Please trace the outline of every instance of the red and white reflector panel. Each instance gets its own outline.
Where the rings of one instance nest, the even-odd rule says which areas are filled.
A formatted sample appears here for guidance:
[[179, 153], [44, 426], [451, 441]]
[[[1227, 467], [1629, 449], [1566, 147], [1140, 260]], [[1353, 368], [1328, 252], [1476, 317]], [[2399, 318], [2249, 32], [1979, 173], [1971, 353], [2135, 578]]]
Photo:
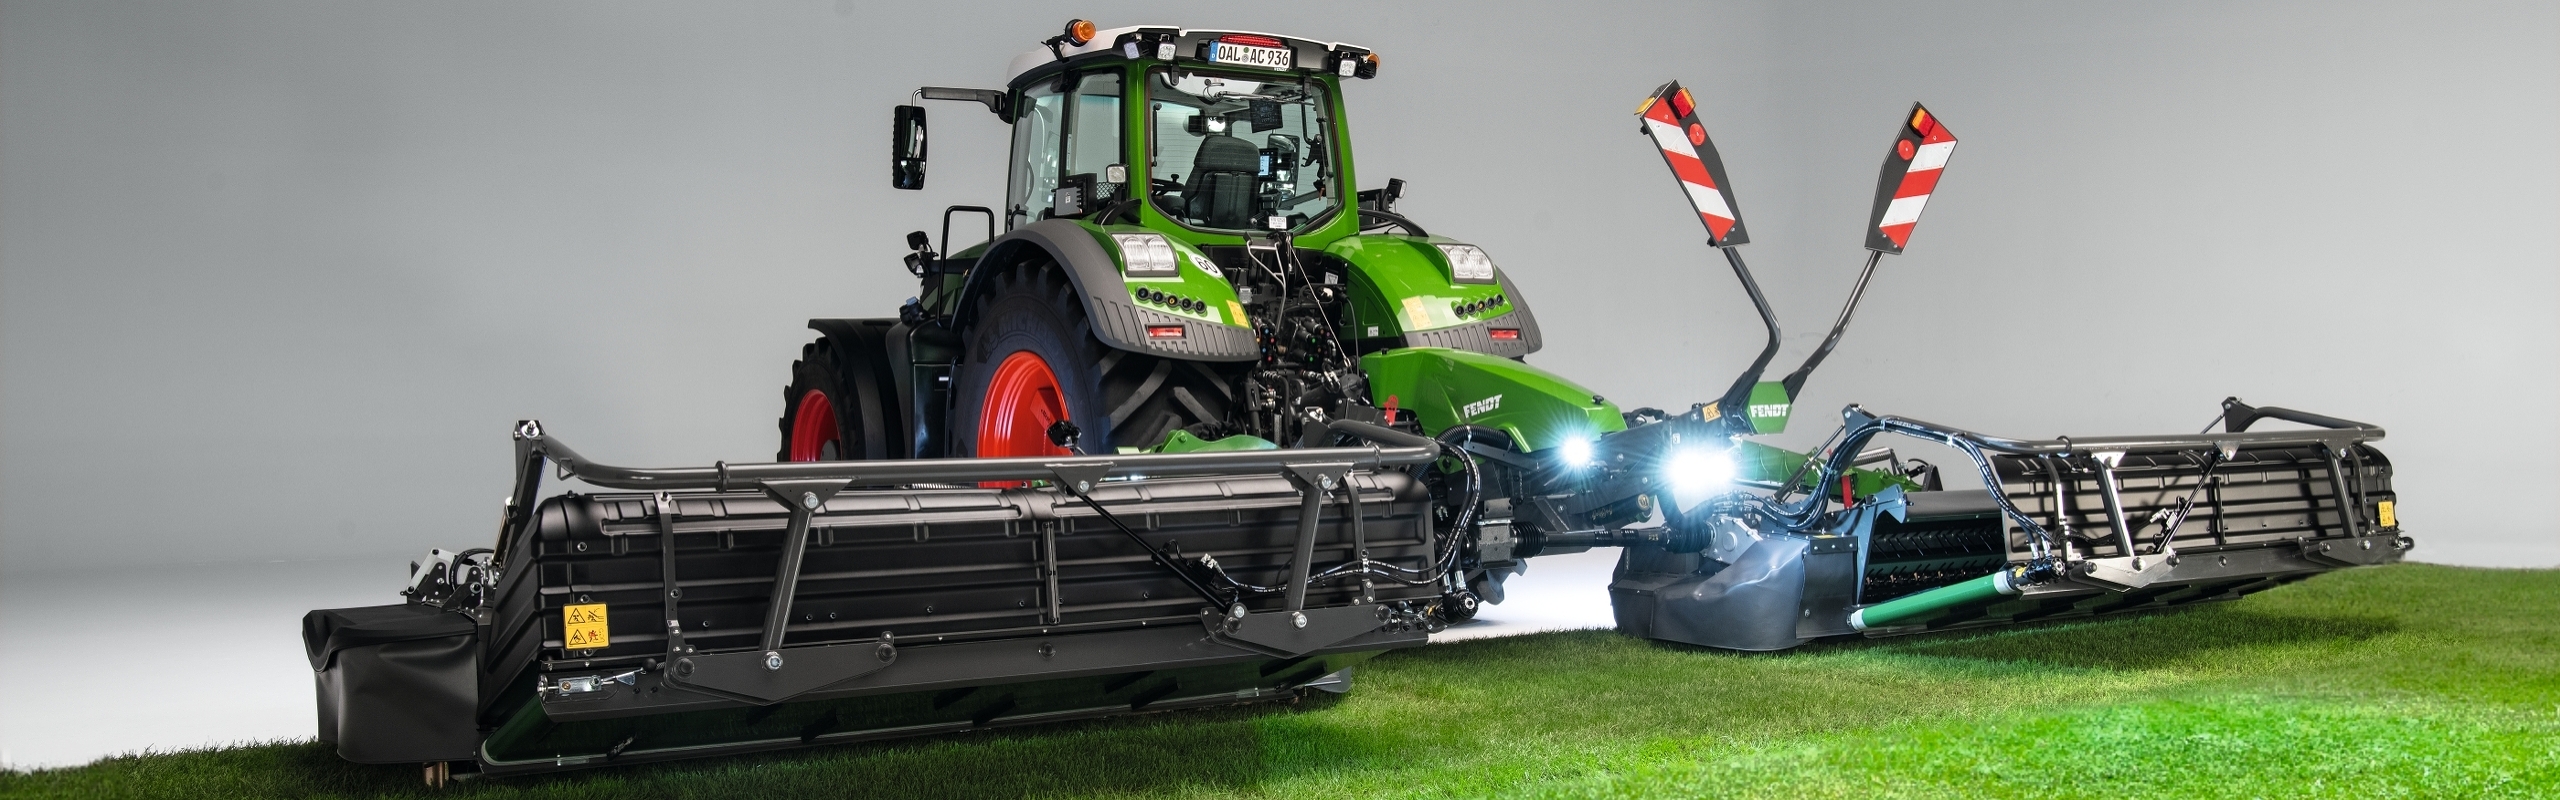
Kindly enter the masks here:
[[1901, 254], [1957, 142], [1937, 117], [1916, 102], [1882, 167], [1865, 247], [1891, 254]]
[[1662, 86], [1639, 107], [1638, 114], [1643, 119], [1644, 131], [1653, 138], [1710, 234], [1712, 245], [1720, 247], [1748, 243], [1720, 156], [1697, 118], [1695, 99], [1675, 81]]

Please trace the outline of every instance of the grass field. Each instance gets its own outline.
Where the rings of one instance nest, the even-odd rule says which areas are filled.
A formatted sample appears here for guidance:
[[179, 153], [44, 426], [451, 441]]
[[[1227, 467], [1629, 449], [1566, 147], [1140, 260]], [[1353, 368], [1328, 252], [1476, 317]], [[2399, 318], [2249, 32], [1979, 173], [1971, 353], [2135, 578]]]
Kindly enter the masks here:
[[312, 742], [119, 757], [76, 768], [0, 776], [0, 796], [621, 798], [630, 797], [1117, 797], [1634, 796], [2176, 798], [2265, 797], [2560, 797], [2560, 573], [2406, 565], [2341, 572], [2234, 602], [2170, 614], [1809, 647], [1777, 655], [1742, 655], [1649, 643], [1598, 631], [1471, 641], [1390, 654], [1361, 669], [1351, 694], [1280, 705], [1180, 713], [794, 753], [467, 783], [429, 793], [413, 767], [354, 767]]

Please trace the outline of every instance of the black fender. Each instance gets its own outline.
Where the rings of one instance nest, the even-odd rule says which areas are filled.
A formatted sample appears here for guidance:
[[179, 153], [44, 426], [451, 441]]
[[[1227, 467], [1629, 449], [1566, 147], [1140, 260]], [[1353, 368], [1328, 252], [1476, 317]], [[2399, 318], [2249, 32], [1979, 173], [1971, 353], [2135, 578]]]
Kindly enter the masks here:
[[[1132, 300], [1117, 260], [1089, 231], [1073, 220], [1049, 219], [1019, 227], [993, 240], [967, 275], [954, 308], [953, 330], [965, 332], [973, 325], [976, 302], [996, 272], [1030, 261], [1045, 261], [1062, 269], [1083, 301], [1096, 338], [1109, 348], [1181, 360], [1230, 362], [1256, 360], [1260, 355], [1257, 341], [1250, 329], [1210, 324], [1141, 307]], [[1148, 325], [1184, 325], [1188, 334], [1182, 339], [1151, 339], [1145, 334]]]
[[899, 319], [810, 319], [807, 326], [829, 340], [841, 374], [853, 381], [856, 396], [851, 398], [856, 417], [842, 422], [862, 425], [864, 452], [853, 457], [868, 460], [913, 458], [912, 444], [914, 437], [910, 421], [916, 418], [896, 380], [904, 365], [891, 364], [889, 338]]

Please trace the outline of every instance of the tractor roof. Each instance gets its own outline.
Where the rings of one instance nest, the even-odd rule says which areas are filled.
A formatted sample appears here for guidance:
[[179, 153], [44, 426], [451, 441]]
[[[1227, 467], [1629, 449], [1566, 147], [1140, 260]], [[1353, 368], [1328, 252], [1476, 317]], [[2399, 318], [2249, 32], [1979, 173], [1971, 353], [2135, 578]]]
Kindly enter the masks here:
[[[1137, 25], [1098, 31], [1083, 45], [1056, 44], [1056, 52], [1045, 46], [1021, 54], [1010, 62], [1005, 76], [1008, 85], [1048, 64], [1107, 54], [1116, 49], [1129, 44], [1176, 43], [1181, 60], [1197, 60], [1202, 58], [1198, 50], [1205, 42], [1226, 36], [1262, 37], [1281, 41], [1300, 54], [1298, 71], [1323, 70], [1335, 66], [1320, 57], [1312, 59], [1303, 56], [1329, 53], [1368, 56], [1373, 52], [1362, 46], [1268, 33], [1231, 30], [1188, 29], [1167, 25]], [[1154, 58], [1153, 52], [1141, 52], [1142, 57]]]

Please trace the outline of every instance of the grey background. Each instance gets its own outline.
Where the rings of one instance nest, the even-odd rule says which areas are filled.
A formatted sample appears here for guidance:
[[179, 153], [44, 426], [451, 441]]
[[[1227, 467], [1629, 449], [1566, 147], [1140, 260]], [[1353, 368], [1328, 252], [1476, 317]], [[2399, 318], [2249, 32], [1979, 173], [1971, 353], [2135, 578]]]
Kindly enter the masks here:
[[488, 542], [507, 479], [507, 427], [531, 416], [594, 457], [640, 464], [770, 459], [782, 384], [809, 317], [887, 315], [914, 286], [896, 263], [905, 230], [931, 227], [943, 204], [996, 202], [1005, 132], [981, 110], [936, 103], [931, 189], [891, 191], [882, 154], [889, 108], [919, 84], [996, 86], [1005, 63], [1070, 17], [1267, 30], [1361, 43], [1383, 52], [1383, 76], [1348, 89], [1363, 183], [1411, 180], [1409, 214], [1487, 248], [1539, 310], [1550, 345], [1533, 359], [1624, 403], [1681, 407], [1720, 388], [1757, 347], [1756, 323], [1629, 114], [1647, 89], [1675, 77], [1699, 90], [1756, 242], [1746, 251], [1789, 328], [1788, 365], [1813, 345], [1851, 279], [1881, 151], [1911, 100], [1926, 100], [1963, 141], [1906, 257], [1889, 258], [1845, 346], [1813, 382], [1785, 445], [1816, 442], [1844, 403], [2017, 436], [2194, 430], [2228, 394], [2386, 424], [2406, 520], [2428, 560], [2497, 565], [2560, 564], [2549, 477], [2560, 271], [2560, 10], [2550, 4], [2218, 3], [1149, 4], [1142, 3], [0, 3], [0, 576], [154, 565], [361, 558], [389, 590], [413, 552]]

